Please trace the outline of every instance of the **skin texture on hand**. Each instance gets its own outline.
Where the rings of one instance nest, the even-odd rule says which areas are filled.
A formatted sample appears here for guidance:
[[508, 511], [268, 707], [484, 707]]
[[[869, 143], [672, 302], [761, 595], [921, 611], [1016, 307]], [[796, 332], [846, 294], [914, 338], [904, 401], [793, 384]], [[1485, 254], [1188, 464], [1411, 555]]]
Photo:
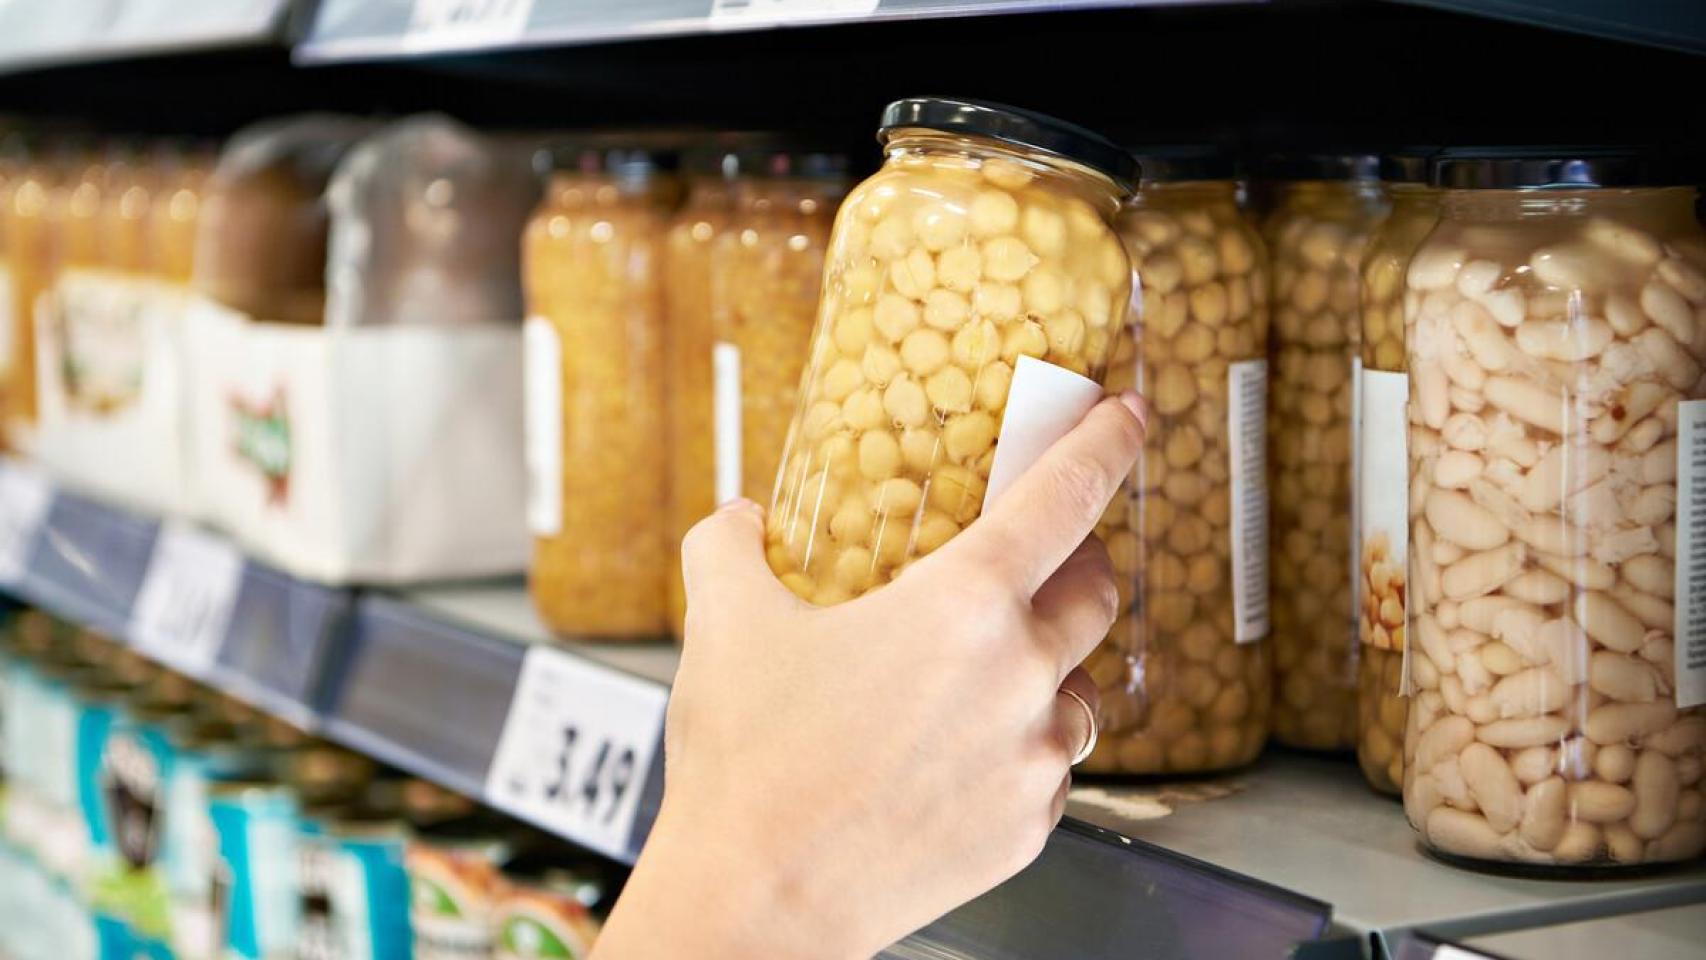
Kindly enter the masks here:
[[1106, 551], [1090, 532], [1140, 452], [1146, 415], [1141, 400], [1129, 393], [1100, 403], [964, 532], [881, 589], [835, 607], [816, 608], [795, 597], [772, 574], [764, 558], [762, 508], [744, 500], [726, 506], [691, 530], [683, 546], [688, 603], [687, 637], [668, 712], [664, 802], [650, 838], [595, 950], [595, 960], [865, 958], [1020, 871], [1036, 857], [1064, 809], [1071, 759], [1091, 733], [1083, 707], [1060, 692], [1063, 684], [1096, 706], [1096, 687], [1077, 666], [1108, 630], [1116, 615], [1117, 595]]

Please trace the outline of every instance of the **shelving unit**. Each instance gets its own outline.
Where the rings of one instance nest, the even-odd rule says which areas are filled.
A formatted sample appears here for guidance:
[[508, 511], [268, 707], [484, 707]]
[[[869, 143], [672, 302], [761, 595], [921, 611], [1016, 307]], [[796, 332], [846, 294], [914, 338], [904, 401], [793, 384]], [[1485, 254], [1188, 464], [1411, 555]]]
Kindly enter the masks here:
[[[1180, 784], [1081, 783], [1042, 858], [1018, 877], [891, 948], [892, 960], [950, 957], [1014, 960], [1044, 955], [1123, 957], [1121, 944], [1149, 943], [1158, 957], [1215, 957], [1235, 936], [1243, 956], [1277, 955], [1301, 944], [1299, 956], [1399, 956], [1416, 934], [1495, 946], [1508, 936], [1525, 952], [1547, 926], [1665, 910], [1665, 930], [1694, 921], [1706, 907], [1706, 865], [1627, 880], [1587, 883], [1487, 876], [1447, 866], [1421, 855], [1396, 802], [1370, 793], [1348, 761], [1277, 751], [1238, 775]], [[457, 790], [504, 805], [491, 791], [491, 768], [529, 651], [548, 647], [598, 673], [667, 689], [678, 654], [668, 643], [629, 645], [549, 644], [520, 582], [507, 581], [400, 591], [345, 590], [309, 583], [245, 559], [225, 630], [199, 655], [155, 643], [142, 651], [297, 725]], [[135, 610], [161, 541], [179, 529], [53, 486], [15, 461], [0, 463], [0, 529], [28, 535], [20, 577], [0, 577], [0, 589], [96, 630], [135, 640]], [[662, 795], [661, 761], [643, 779], [630, 839], [616, 847], [545, 818], [540, 825], [631, 862]], [[48, 499], [38, 518], [18, 490], [45, 485]], [[661, 735], [661, 713], [629, 733], [642, 739]]]

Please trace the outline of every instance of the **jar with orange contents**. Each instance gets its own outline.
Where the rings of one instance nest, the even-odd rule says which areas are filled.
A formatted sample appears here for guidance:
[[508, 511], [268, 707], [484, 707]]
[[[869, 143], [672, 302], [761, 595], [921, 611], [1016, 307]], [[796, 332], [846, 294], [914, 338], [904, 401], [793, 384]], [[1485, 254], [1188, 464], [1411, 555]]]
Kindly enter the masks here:
[[685, 594], [679, 566], [679, 546], [688, 529], [715, 508], [712, 370], [711, 259], [714, 241], [727, 227], [734, 203], [734, 187], [740, 175], [740, 138], [724, 137], [689, 152], [683, 159], [684, 202], [670, 223], [666, 243], [665, 272], [666, 349], [669, 372], [668, 410], [670, 472], [669, 493], [669, 533], [672, 564], [668, 587], [669, 618], [676, 637], [682, 634], [685, 615]]
[[767, 551], [771, 567], [794, 593], [820, 606], [862, 595], [902, 574], [909, 563], [941, 546], [980, 515], [1012, 384], [1028, 358], [1101, 380], [1130, 296], [1130, 264], [1110, 222], [1136, 171], [1129, 153], [1089, 131], [1038, 114], [969, 101], [917, 97], [890, 105], [881, 128], [887, 157], [881, 170], [858, 186], [841, 206], [829, 243], [817, 326], [768, 520]]
[[528, 520], [536, 539], [530, 582], [536, 609], [549, 628], [560, 635], [593, 638], [648, 638], [664, 633], [670, 558], [666, 484], [664, 314], [664, 268], [674, 153], [582, 142], [541, 152], [551, 171], [546, 195], [524, 232], [522, 272], [526, 303], [526, 455], [529, 478]]
[[750, 175], [737, 185], [729, 228], [715, 240], [711, 254], [715, 435], [714, 477], [718, 503], [742, 496], [761, 503], [769, 502], [806, 362], [819, 300], [824, 257], [837, 203], [846, 191], [846, 160], [834, 154], [770, 151], [746, 160]]

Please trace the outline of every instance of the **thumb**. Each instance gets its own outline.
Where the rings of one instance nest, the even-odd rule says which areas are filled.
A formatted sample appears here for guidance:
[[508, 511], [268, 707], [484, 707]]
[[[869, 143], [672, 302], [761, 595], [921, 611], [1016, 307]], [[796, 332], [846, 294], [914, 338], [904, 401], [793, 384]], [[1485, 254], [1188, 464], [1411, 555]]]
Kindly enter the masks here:
[[724, 504], [689, 530], [682, 543], [683, 572], [690, 636], [695, 622], [713, 623], [727, 616], [748, 622], [761, 611], [794, 598], [792, 593], [778, 580], [766, 561], [764, 547], [764, 509], [748, 499], [740, 499]]

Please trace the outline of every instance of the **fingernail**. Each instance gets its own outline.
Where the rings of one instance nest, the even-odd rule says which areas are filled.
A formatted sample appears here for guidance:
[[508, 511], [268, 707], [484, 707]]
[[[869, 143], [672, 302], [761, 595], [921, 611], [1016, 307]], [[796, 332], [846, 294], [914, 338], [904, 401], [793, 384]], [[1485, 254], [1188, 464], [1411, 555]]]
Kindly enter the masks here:
[[1148, 412], [1147, 405], [1139, 393], [1134, 390], [1126, 390], [1119, 393], [1119, 400], [1139, 421], [1143, 428], [1147, 433], [1148, 421]]

